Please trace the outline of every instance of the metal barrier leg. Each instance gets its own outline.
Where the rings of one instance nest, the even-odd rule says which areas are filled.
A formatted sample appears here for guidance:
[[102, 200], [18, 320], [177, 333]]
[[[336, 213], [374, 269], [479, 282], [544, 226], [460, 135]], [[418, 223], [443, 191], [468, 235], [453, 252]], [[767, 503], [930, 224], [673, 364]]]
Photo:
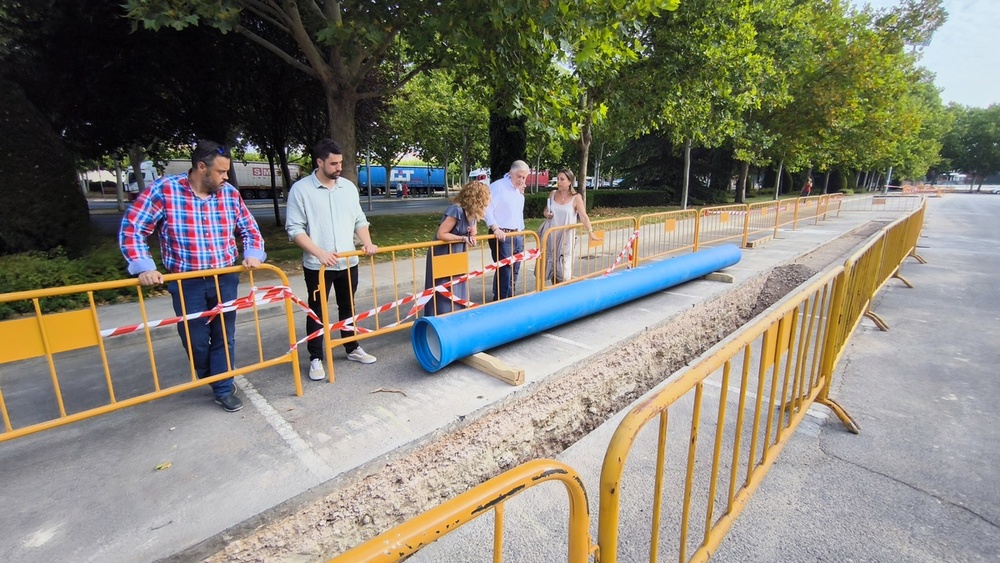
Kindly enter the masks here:
[[833, 411], [841, 421], [849, 432], [853, 434], [860, 434], [861, 427], [837, 402], [827, 397], [825, 398], [817, 398], [816, 402], [825, 405]]
[[875, 313], [869, 310], [864, 312], [864, 316], [872, 320], [880, 330], [884, 332], [889, 330], [889, 327], [885, 321]]

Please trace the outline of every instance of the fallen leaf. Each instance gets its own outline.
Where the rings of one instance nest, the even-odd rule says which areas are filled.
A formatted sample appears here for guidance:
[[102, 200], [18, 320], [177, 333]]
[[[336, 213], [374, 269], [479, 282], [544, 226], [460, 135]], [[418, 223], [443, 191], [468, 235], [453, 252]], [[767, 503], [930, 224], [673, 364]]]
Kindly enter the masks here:
[[156, 466], [155, 469], [157, 471], [161, 471], [169, 468], [172, 466], [172, 462], [165, 462]]
[[400, 390], [394, 389], [383, 388], [379, 388], [369, 392], [372, 393], [386, 392], [389, 393], [397, 393], [407, 397], [406, 393]]

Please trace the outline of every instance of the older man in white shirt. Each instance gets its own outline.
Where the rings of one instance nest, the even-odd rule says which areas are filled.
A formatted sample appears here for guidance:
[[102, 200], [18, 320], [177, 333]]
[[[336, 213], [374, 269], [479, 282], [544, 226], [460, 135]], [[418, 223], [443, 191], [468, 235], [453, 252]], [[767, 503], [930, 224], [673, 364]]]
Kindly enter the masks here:
[[[526, 181], [530, 168], [527, 163], [521, 160], [515, 160], [512, 164], [509, 172], [490, 185], [491, 201], [485, 212], [485, 221], [491, 232], [496, 238], [489, 241], [492, 257], [495, 262], [524, 251], [524, 243], [523, 236], [508, 236], [508, 233], [524, 231], [524, 193]], [[494, 279], [494, 301], [513, 297], [521, 264], [515, 261], [514, 265], [497, 268]]]

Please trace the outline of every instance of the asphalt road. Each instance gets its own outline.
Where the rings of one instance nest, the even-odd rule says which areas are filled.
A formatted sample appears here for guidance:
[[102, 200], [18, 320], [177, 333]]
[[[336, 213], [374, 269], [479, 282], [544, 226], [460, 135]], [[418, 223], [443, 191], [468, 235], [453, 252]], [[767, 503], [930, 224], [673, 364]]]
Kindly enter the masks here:
[[[449, 200], [441, 195], [427, 198], [393, 199], [386, 199], [379, 197], [374, 197], [370, 200], [362, 195], [361, 202], [366, 215], [372, 216], [420, 213], [443, 212], [449, 204]], [[89, 200], [91, 223], [98, 232], [104, 234], [114, 234], [118, 232], [123, 213], [118, 211], [115, 200]], [[258, 221], [274, 221], [274, 211], [273, 202], [269, 200], [247, 200], [247, 206]], [[282, 222], [284, 219], [285, 202], [279, 202], [279, 212]]]

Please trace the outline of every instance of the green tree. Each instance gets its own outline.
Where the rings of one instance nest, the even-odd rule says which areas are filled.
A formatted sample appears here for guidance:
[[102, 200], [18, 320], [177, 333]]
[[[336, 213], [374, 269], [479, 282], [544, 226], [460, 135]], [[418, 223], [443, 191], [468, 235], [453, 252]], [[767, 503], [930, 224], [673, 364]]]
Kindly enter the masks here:
[[451, 163], [456, 162], [462, 179], [467, 178], [471, 164], [484, 162], [486, 158], [488, 112], [475, 91], [476, 79], [459, 80], [453, 71], [440, 69], [423, 74], [409, 82], [392, 101], [393, 111], [397, 116], [415, 152], [425, 161], [448, 169]]
[[641, 87], [632, 90], [634, 96], [648, 96], [652, 103], [643, 104], [646, 129], [661, 129], [676, 147], [684, 147], [685, 171], [681, 196], [681, 207], [687, 207], [692, 147], [718, 147], [728, 140], [742, 135], [746, 113], [761, 106], [763, 96], [760, 87], [773, 72], [772, 62], [759, 53], [755, 22], [771, 16], [765, 12], [768, 3], [748, 2], [740, 0], [686, 0], [681, 9], [651, 23], [647, 47], [651, 52], [645, 63], [636, 67]]
[[63, 246], [71, 256], [79, 255], [87, 246], [89, 238], [89, 218], [86, 201], [79, 188], [73, 159], [42, 114], [31, 104], [17, 85], [0, 76], [0, 128], [4, 133], [0, 138], [0, 175], [4, 180], [0, 187], [3, 191], [4, 205], [0, 206], [0, 255], [35, 250], [45, 251]]
[[970, 176], [970, 184], [978, 184], [977, 190], [981, 190], [982, 184], [986, 177], [1000, 172], [1000, 105], [993, 104], [986, 108], [965, 107], [956, 105], [950, 106], [948, 110], [955, 118], [954, 135], [947, 139], [945, 151], [955, 169]]
[[[178, 29], [197, 24], [212, 26], [224, 32], [234, 31], [271, 52], [293, 68], [319, 81], [325, 93], [329, 135], [338, 140], [343, 147], [345, 176], [356, 179], [357, 131], [355, 116], [360, 102], [389, 94], [423, 71], [438, 65], [447, 46], [442, 43], [439, 32], [446, 31], [453, 16], [447, 11], [448, 5], [428, 0], [416, 0], [402, 3], [378, 2], [348, 4], [331, 0], [319, 0], [307, 2], [254, 0], [127, 0], [128, 15], [150, 29], [173, 28]], [[365, 79], [387, 62], [404, 60], [408, 63], [388, 82], [373, 82]], [[290, 38], [293, 49], [270, 39], [256, 30], [251, 22], [262, 22]]]

